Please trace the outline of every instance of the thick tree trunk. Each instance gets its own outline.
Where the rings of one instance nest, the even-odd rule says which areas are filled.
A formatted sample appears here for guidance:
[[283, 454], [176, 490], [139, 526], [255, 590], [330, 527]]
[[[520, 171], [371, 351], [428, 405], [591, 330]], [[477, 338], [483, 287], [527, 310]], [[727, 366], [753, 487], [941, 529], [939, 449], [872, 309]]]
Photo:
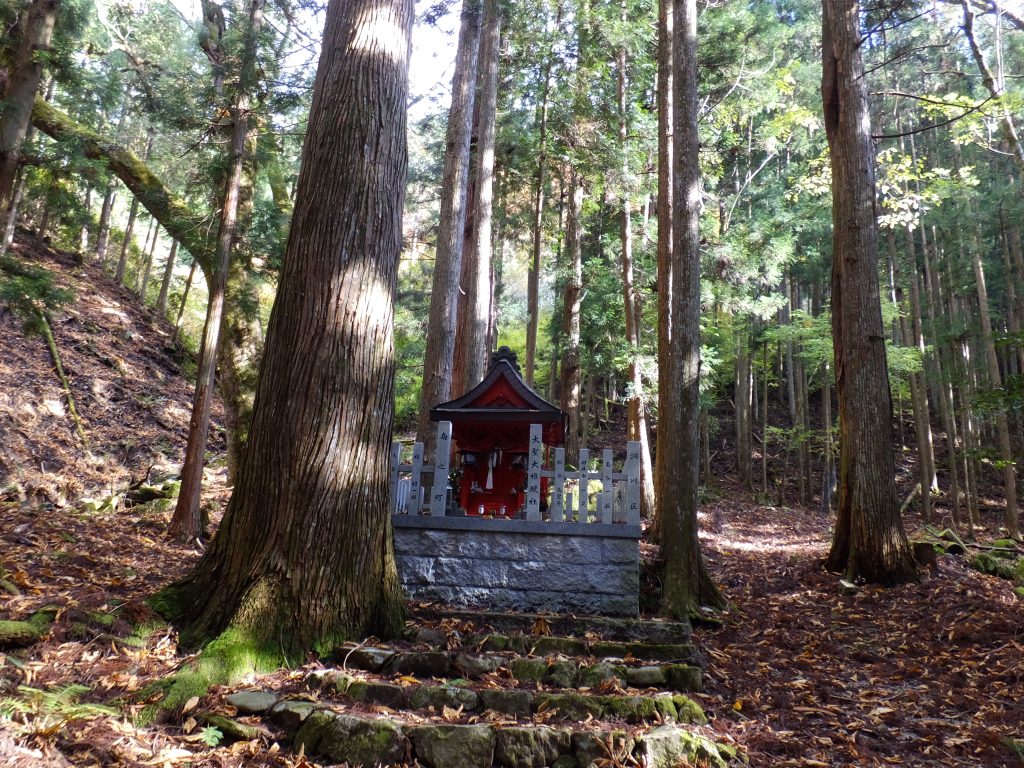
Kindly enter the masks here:
[[285, 655], [330, 650], [343, 639], [397, 634], [403, 623], [403, 608], [394, 560], [388, 501], [388, 461], [392, 424], [394, 371], [393, 302], [405, 181], [407, 72], [414, 7], [411, 0], [333, 0], [329, 5], [287, 252], [268, 333], [249, 442], [233, 496], [217, 537], [191, 575], [170, 590], [171, 603], [179, 602], [188, 640], [197, 641], [232, 626]]
[[[0, 94], [0, 211], [7, 212], [12, 201], [22, 145], [30, 125], [34, 102], [40, 83], [59, 9], [59, 0], [33, 0], [23, 15], [24, 20], [15, 33], [21, 36], [8, 73], [6, 86]], [[12, 31], [5, 30], [5, 35]]]
[[170, 536], [180, 541], [194, 540], [201, 535], [200, 500], [203, 471], [226, 291], [239, 204], [249, 124], [249, 92], [254, 84], [256, 73], [256, 46], [263, 20], [264, 0], [251, 0], [245, 47], [237, 92], [231, 111], [232, 131], [229, 153], [229, 166], [222, 200], [214, 270], [211, 277], [207, 311], [198, 359], [198, 371], [177, 503], [168, 530]]
[[567, 216], [566, 251], [568, 258], [563, 303], [562, 333], [564, 343], [561, 374], [561, 396], [560, 407], [567, 415], [565, 441], [566, 459], [574, 465], [578, 460], [581, 443], [580, 399], [581, 392], [580, 339], [581, 334], [580, 317], [582, 294], [582, 231], [581, 212], [584, 193], [581, 177], [573, 170], [571, 175]]
[[459, 289], [470, 165], [470, 143], [474, 110], [476, 73], [481, 25], [481, 0], [466, 0], [463, 4], [452, 88], [452, 100], [449, 116], [441, 193], [441, 205], [424, 360], [424, 368], [417, 427], [417, 440], [423, 443], [428, 460], [434, 461], [436, 431], [429, 418], [430, 409], [449, 399], [451, 392], [459, 297]]
[[13, 197], [6, 213], [5, 222], [2, 237], [0, 241], [0, 256], [5, 254], [12, 244], [27, 182], [26, 176], [22, 168], [16, 180]]
[[823, 0], [823, 67], [822, 94], [832, 173], [833, 226], [832, 321], [840, 431], [839, 512], [827, 567], [851, 578], [883, 584], [897, 584], [916, 579], [916, 569], [900, 516], [895, 484], [895, 466], [892, 445], [892, 411], [879, 292], [874, 160], [863, 65], [859, 47], [861, 41], [858, 0]]
[[668, 394], [662, 428], [667, 431], [665, 465], [673, 470], [666, 473], [660, 503], [663, 573], [662, 613], [681, 618], [696, 613], [701, 606], [721, 606], [725, 602], [707, 571], [698, 537], [697, 518], [700, 447], [700, 412], [699, 391], [700, 369], [700, 244], [699, 221], [701, 205], [699, 161], [697, 51], [697, 0], [674, 0], [673, 53], [675, 76], [673, 84], [674, 189], [673, 250], [673, 307], [671, 325], [670, 381], [675, 384]]

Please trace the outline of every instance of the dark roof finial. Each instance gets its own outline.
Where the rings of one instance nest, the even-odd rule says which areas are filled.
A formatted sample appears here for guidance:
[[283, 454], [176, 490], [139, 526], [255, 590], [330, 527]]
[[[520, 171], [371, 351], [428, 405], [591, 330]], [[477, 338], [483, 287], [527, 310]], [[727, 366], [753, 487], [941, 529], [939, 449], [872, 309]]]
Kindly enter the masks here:
[[507, 361], [516, 372], [520, 372], [520, 367], [517, 358], [517, 354], [507, 346], [502, 346], [491, 355], [491, 369], [501, 361]]

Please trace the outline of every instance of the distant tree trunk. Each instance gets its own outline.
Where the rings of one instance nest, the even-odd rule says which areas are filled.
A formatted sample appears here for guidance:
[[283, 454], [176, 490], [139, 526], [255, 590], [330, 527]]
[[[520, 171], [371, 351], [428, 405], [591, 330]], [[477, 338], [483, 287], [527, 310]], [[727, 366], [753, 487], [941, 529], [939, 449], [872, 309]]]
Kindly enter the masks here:
[[479, 59], [478, 130], [476, 153], [475, 195], [472, 201], [474, 224], [473, 252], [469, 255], [469, 278], [464, 287], [466, 295], [460, 303], [460, 311], [465, 305], [466, 313], [465, 334], [456, 354], [463, 356], [461, 393], [476, 385], [484, 376], [490, 350], [487, 342], [490, 314], [492, 239], [493, 179], [500, 42], [501, 12], [498, 0], [484, 0]]
[[582, 293], [582, 237], [581, 214], [584, 192], [580, 176], [574, 169], [571, 173], [568, 199], [566, 243], [567, 264], [563, 303], [562, 332], [564, 339], [560, 388], [561, 394], [560, 407], [567, 415], [565, 440], [566, 460], [574, 464], [578, 461], [581, 428], [580, 417], [581, 379], [580, 354], [580, 316]]
[[740, 482], [747, 488], [752, 487], [751, 446], [751, 401], [752, 397], [751, 358], [749, 343], [749, 326], [745, 317], [741, 317], [737, 321], [739, 327], [736, 335], [735, 394], [735, 419], [737, 468]]
[[295, 659], [312, 650], [329, 651], [344, 639], [395, 635], [403, 626], [403, 603], [395, 566], [388, 503], [388, 458], [392, 426], [394, 369], [393, 303], [405, 181], [407, 72], [414, 7], [412, 0], [331, 0], [305, 142], [292, 225], [260, 375], [251, 433], [234, 493], [217, 536], [192, 573], [166, 592], [187, 640], [198, 642], [231, 627], [259, 648]]
[[[639, 361], [640, 351], [640, 327], [641, 309], [634, 282], [632, 211], [629, 183], [629, 169], [627, 149], [628, 130], [627, 75], [627, 60], [625, 47], [620, 47], [617, 57], [618, 78], [619, 144], [623, 188], [620, 213], [620, 236], [626, 340], [630, 348], [629, 370], [630, 390], [628, 401], [628, 439], [641, 442], [641, 515], [648, 520], [654, 516], [655, 504], [655, 490], [646, 410], [643, 399], [643, 384]], [[624, 2], [621, 7], [620, 21], [627, 22], [626, 7]]]
[[27, 181], [24, 169], [20, 169], [10, 205], [6, 212], [5, 224], [3, 234], [0, 240], [0, 256], [4, 255], [12, 244]]
[[115, 198], [116, 184], [112, 179], [108, 184], [104, 195], [98, 227], [95, 259], [101, 266], [105, 266], [109, 242], [110, 226], [110, 219]]
[[670, 381], [675, 383], [668, 395], [662, 428], [668, 431], [664, 442], [666, 471], [660, 502], [663, 578], [661, 612], [672, 617], [685, 617], [695, 614], [701, 606], [721, 606], [725, 603], [705, 566], [698, 536], [697, 523], [700, 447], [700, 244], [699, 219], [701, 206], [699, 161], [697, 51], [697, 0], [674, 0], [673, 51], [675, 77], [673, 84], [673, 202], [673, 309], [671, 323]]
[[769, 454], [768, 405], [769, 380], [768, 363], [768, 345], [767, 341], [763, 344], [762, 361], [762, 393], [761, 416], [762, 449], [761, 476], [762, 493], [767, 497], [768, 493], [768, 464]]
[[[663, 499], [667, 481], [664, 460], [668, 435], [663, 421], [666, 410], [666, 398], [673, 382], [670, 376], [671, 358], [671, 345], [673, 238], [672, 228], [673, 208], [672, 198], [673, 146], [672, 126], [673, 122], [673, 74], [674, 64], [672, 52], [674, 14], [673, 0], [660, 0], [658, 23], [657, 100], [658, 121], [657, 264], [658, 312], [658, 422], [655, 457], [656, 499]], [[656, 513], [651, 532], [653, 541], [660, 542], [661, 535], [660, 514]]]
[[[138, 211], [139, 201], [138, 196], [133, 196], [128, 219], [124, 234], [114, 280], [119, 284], [123, 282], [126, 269], [129, 249], [132, 241], [134, 227]], [[142, 163], [148, 161], [152, 151], [154, 136], [154, 132], [150, 129]]]
[[831, 386], [828, 362], [823, 364], [823, 371], [821, 395], [822, 421], [824, 440], [824, 450], [823, 473], [820, 512], [823, 516], [827, 516], [831, 511], [835, 480], [832, 437]]
[[[1015, 539], [1021, 538], [1018, 520], [1016, 474], [1006, 411], [1001, 408], [995, 413], [1000, 457], [1003, 466], [1002, 470], [1006, 503], [1004, 522], [1009, 537]], [[982, 343], [984, 347], [990, 384], [993, 389], [1002, 388], [1002, 380], [995, 348], [984, 273], [979, 245], [976, 241], [972, 250], [972, 259], [979, 305], [979, 311], [982, 328]]]
[[263, 20], [264, 0], [251, 0], [245, 47], [237, 92], [231, 109], [232, 127], [228, 169], [222, 201], [214, 268], [209, 281], [209, 298], [198, 360], [197, 380], [182, 471], [180, 492], [168, 532], [171, 537], [180, 541], [194, 540], [201, 535], [200, 500], [203, 471], [227, 282], [239, 203], [249, 119], [250, 92], [256, 77], [256, 46]]
[[164, 272], [157, 304], [157, 312], [160, 317], [164, 317], [167, 310], [167, 301], [171, 282], [175, 265], [178, 247], [178, 240], [172, 240], [171, 248], [165, 265]]
[[79, 246], [79, 251], [83, 258], [89, 249], [92, 212], [92, 187], [87, 185], [83, 203], [83, 207], [85, 218], [80, 231]]
[[152, 269], [155, 252], [159, 234], [159, 223], [154, 219], [152, 223], [152, 234], [149, 241], [142, 273], [138, 291], [141, 303], [145, 304], [147, 291]]
[[[6, 86], [0, 94], [0, 211], [7, 212], [13, 199], [15, 181], [20, 160], [21, 149], [31, 122], [33, 104], [38, 91], [59, 8], [59, 0], [33, 0], [23, 15], [24, 20], [16, 34], [21, 36], [8, 72]], [[13, 30], [5, 29], [4, 35], [11, 34]]]
[[182, 321], [188, 298], [198, 264], [194, 257], [185, 284], [181, 300], [179, 305], [172, 336], [172, 343], [176, 343], [179, 335]]
[[892, 411], [879, 292], [874, 156], [871, 137], [866, 84], [860, 50], [861, 41], [858, 0], [823, 0], [823, 68], [822, 91], [825, 123], [831, 158], [833, 207], [832, 325], [840, 431], [839, 511], [827, 567], [849, 578], [890, 585], [917, 579], [915, 565], [899, 513], [892, 442]]
[[[554, 43], [546, 58], [540, 101], [537, 110], [539, 137], [539, 145], [533, 192], [533, 242], [531, 258], [528, 270], [527, 305], [528, 317], [524, 377], [528, 384], [533, 386], [534, 380], [539, 319], [539, 288], [541, 255], [543, 240], [543, 217], [545, 202], [545, 178], [547, 158], [547, 134], [551, 77], [555, 55]], [[561, 25], [563, 6], [562, 0], [558, 0], [555, 23], [556, 28]]]
[[459, 289], [470, 165], [470, 143], [474, 110], [476, 73], [481, 25], [481, 0], [466, 0], [463, 4], [452, 88], [452, 100], [449, 116], [441, 193], [441, 205], [424, 360], [424, 368], [417, 427], [417, 440], [424, 444], [426, 456], [432, 461], [434, 457], [436, 434], [429, 417], [430, 409], [449, 399], [451, 390], [459, 297]]

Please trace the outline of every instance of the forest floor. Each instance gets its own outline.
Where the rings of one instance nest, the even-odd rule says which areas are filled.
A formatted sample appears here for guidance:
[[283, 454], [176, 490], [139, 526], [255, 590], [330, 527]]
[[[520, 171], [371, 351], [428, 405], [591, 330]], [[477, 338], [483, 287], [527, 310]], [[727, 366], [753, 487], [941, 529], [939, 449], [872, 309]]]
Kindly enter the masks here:
[[[273, 734], [216, 746], [188, 711], [153, 725], [138, 726], [140, 692], [193, 658], [178, 648], [173, 628], [159, 627], [139, 643], [137, 627], [155, 618], [142, 601], [156, 589], [186, 572], [201, 552], [167, 542], [164, 535], [170, 512], [166, 503], [131, 504], [124, 494], [129, 484], [157, 471], [172, 471], [187, 422], [188, 385], [166, 347], [167, 327], [133, 305], [132, 297], [88, 265], [35, 253], [77, 290], [80, 299], [53, 324], [94, 452], [88, 455], [76, 446], [43, 340], [22, 336], [14, 317], [0, 317], [0, 471], [0, 564], [19, 595], [0, 594], [0, 619], [24, 619], [45, 606], [57, 607], [56, 619], [37, 643], [0, 652], [0, 764], [14, 766], [313, 766]], [[830, 533], [828, 520], [805, 508], [765, 506], [750, 494], [718, 479], [702, 508], [702, 539], [712, 572], [731, 603], [720, 624], [697, 627], [693, 638], [707, 659], [704, 693], [694, 695], [710, 716], [710, 735], [740, 746], [753, 766], [1008, 766], [1024, 764], [1024, 614], [1009, 582], [968, 569], [963, 558], [946, 555], [915, 585], [847, 590], [822, 565]], [[301, 667], [240, 682], [245, 687], [294, 692], [316, 660]], [[229, 495], [215, 457], [203, 497], [217, 521]], [[192, 711], [225, 711], [225, 688], [215, 688]], [[999, 511], [994, 505], [985, 516], [995, 522]], [[995, 538], [995, 527], [978, 535]]]

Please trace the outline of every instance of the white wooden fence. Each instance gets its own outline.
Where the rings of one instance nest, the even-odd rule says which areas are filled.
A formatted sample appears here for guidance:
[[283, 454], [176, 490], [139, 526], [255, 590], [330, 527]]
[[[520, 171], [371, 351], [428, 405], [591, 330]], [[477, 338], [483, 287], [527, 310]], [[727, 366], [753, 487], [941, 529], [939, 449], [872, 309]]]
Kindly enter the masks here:
[[[555, 447], [553, 467], [544, 468], [542, 426], [534, 423], [530, 428], [525, 514], [525, 520], [541, 521], [541, 478], [549, 478], [550, 501], [548, 505], [548, 521], [553, 522], [575, 522], [579, 524], [601, 524], [624, 523], [638, 525], [640, 521], [640, 442], [628, 441], [624, 472], [613, 472], [613, 451], [605, 448], [601, 453], [599, 470], [590, 469], [590, 451], [581, 448], [576, 471], [566, 471], [564, 447]], [[433, 465], [425, 463], [423, 443], [414, 443], [411, 463], [401, 464], [401, 443], [392, 442], [390, 480], [394, 514], [422, 514], [428, 510], [431, 516], [444, 517], [447, 512], [452, 429], [451, 422], [443, 421], [438, 424], [436, 461]], [[424, 498], [422, 479], [424, 472], [433, 475], [429, 499]], [[589, 489], [592, 479], [600, 482], [601, 490], [592, 494]]]

